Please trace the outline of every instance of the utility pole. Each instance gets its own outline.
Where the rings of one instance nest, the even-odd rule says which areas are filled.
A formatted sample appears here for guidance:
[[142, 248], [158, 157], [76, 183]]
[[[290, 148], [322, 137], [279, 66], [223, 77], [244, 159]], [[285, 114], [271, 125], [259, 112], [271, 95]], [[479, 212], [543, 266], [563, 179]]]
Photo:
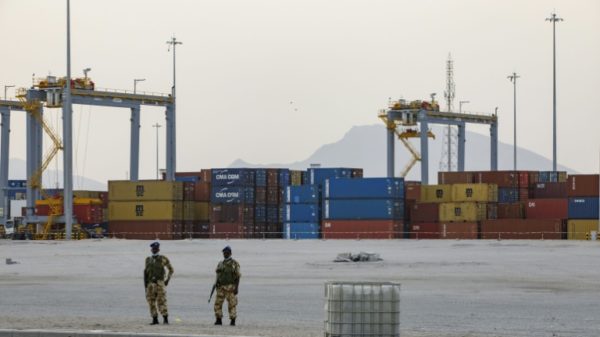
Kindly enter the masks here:
[[10, 88], [15, 87], [15, 85], [5, 85], [4, 88], [4, 100], [7, 100], [7, 89]]
[[557, 134], [556, 111], [556, 28], [556, 23], [564, 20], [561, 18], [557, 17], [556, 13], [552, 13], [550, 18], [546, 18], [546, 21], [552, 22], [553, 28], [553, 171], [557, 171]]
[[159, 129], [161, 126], [161, 125], [157, 123], [151, 126], [155, 128], [156, 128], [156, 179], [159, 180]]
[[514, 165], [513, 170], [516, 171], [517, 169], [517, 131], [516, 98], [516, 90], [517, 80], [520, 76], [515, 72], [513, 72], [513, 74], [507, 77], [513, 84], [514, 90], [514, 138], [513, 145], [514, 143], [513, 163]]
[[145, 79], [134, 79], [134, 89], [133, 93], [136, 94], [136, 92], [137, 82], [141, 82], [147, 80]]

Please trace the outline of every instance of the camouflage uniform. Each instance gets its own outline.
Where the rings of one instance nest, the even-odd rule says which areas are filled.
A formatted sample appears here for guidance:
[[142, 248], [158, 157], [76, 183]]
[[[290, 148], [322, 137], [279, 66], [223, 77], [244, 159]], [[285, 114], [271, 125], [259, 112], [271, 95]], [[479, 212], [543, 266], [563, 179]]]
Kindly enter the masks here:
[[[145, 262], [144, 279], [146, 294], [146, 298], [149, 305], [151, 316], [158, 317], [157, 306], [162, 316], [168, 316], [166, 293], [166, 284], [170, 279], [174, 271], [167, 257], [160, 255], [147, 257]], [[168, 268], [168, 274], [165, 280], [165, 268]]]
[[236, 308], [238, 302], [235, 290], [239, 283], [241, 276], [239, 263], [232, 258], [228, 258], [219, 263], [216, 270], [217, 276], [217, 294], [214, 307], [215, 316], [219, 319], [223, 317], [222, 308], [225, 299], [228, 303], [228, 311], [230, 319], [235, 320], [237, 315]]

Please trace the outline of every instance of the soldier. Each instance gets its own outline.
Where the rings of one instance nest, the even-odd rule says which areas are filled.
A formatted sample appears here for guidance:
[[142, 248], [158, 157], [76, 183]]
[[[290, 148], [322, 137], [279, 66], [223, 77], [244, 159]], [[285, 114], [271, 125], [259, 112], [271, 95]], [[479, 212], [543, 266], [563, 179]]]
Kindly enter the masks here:
[[236, 316], [237, 297], [240, 278], [241, 278], [240, 267], [239, 263], [231, 257], [232, 252], [230, 247], [226, 246], [222, 251], [223, 252], [224, 260], [219, 263], [216, 270], [216, 279], [217, 297], [214, 306], [214, 310], [216, 318], [215, 325], [222, 325], [222, 316], [223, 318], [222, 306], [225, 299], [228, 301], [228, 309], [230, 321], [230, 325], [235, 326]]
[[[166, 288], [174, 271], [167, 256], [159, 255], [160, 247], [159, 242], [153, 242], [150, 246], [151, 248], [152, 256], [147, 257], [145, 261], [144, 277], [144, 281], [146, 293], [146, 298], [150, 308], [150, 312], [153, 320], [151, 325], [159, 324], [158, 317], [157, 307], [163, 317], [163, 323], [168, 325], [168, 314], [166, 294]], [[169, 270], [165, 280], [165, 268]]]

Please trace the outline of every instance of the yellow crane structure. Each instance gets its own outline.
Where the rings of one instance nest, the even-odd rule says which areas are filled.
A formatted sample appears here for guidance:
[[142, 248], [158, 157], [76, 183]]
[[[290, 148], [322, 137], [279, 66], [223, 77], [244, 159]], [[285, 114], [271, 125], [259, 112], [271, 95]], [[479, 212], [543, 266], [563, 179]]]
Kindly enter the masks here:
[[[49, 152], [45, 156], [41, 165], [29, 179], [28, 184], [34, 189], [38, 189], [45, 199], [49, 199], [49, 197], [44, 191], [42, 187], [42, 181], [43, 173], [57, 154], [63, 147], [62, 143], [58, 135], [44, 119], [41, 113], [43, 104], [38, 99], [27, 100], [27, 89], [23, 88], [19, 88], [16, 96], [23, 105], [26, 112], [34, 118], [41, 126], [50, 139], [52, 145]], [[41, 233], [36, 233], [36, 239], [46, 240], [51, 229], [55, 217], [61, 214], [61, 206], [59, 202], [49, 203], [49, 212], [47, 220]]]
[[[417, 121], [413, 114], [407, 114], [406, 117], [401, 120], [389, 120], [387, 116], [387, 110], [381, 110], [378, 115], [378, 116], [385, 124], [388, 129], [393, 131], [411, 155], [411, 158], [400, 173], [400, 177], [405, 177], [416, 163], [422, 160], [421, 154], [416, 149], [409, 141], [410, 138], [420, 138], [421, 135], [421, 131], [410, 127], [417, 127]], [[420, 100], [408, 102], [402, 99], [389, 104], [389, 108], [393, 110], [415, 110], [422, 109], [434, 111], [439, 111], [439, 106], [436, 101], [429, 102]], [[427, 137], [434, 138], [435, 140], [435, 135], [429, 130], [427, 130]], [[405, 127], [399, 131], [399, 126]]]

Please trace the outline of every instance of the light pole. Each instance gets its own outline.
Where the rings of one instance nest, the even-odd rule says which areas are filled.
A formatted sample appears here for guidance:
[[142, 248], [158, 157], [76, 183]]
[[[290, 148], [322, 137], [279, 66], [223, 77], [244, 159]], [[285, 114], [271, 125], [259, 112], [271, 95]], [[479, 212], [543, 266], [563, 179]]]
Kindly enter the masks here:
[[556, 134], [557, 129], [556, 118], [556, 33], [555, 26], [556, 22], [563, 21], [562, 18], [557, 17], [556, 13], [552, 13], [550, 18], [546, 18], [546, 21], [552, 22], [553, 28], [553, 171], [557, 171], [557, 138]]
[[166, 177], [168, 181], [173, 181], [176, 168], [176, 91], [176, 46], [182, 44], [182, 42], [178, 41], [173, 36], [167, 43], [169, 46], [169, 51], [173, 47], [173, 73], [172, 100], [170, 110], [167, 106], [166, 133]]
[[136, 92], [137, 82], [141, 82], [147, 80], [145, 79], [134, 79], [134, 89], [133, 93], [136, 94]]
[[70, 0], [67, 0], [66, 17], [67, 20], [66, 25], [66, 62], [67, 60], [65, 88], [63, 95], [63, 146], [63, 187], [64, 191], [63, 195], [65, 224], [65, 239], [70, 241], [72, 232], [73, 220], [73, 165], [72, 160], [73, 156], [72, 147], [72, 110], [71, 87], [71, 43], [70, 39], [71, 35], [70, 14]]
[[4, 100], [7, 100], [7, 89], [10, 88], [15, 87], [15, 85], [5, 85], [4, 88]]
[[514, 165], [513, 170], [516, 171], [517, 169], [517, 127], [516, 106], [516, 88], [517, 80], [520, 76], [515, 72], [513, 72], [513, 74], [508, 76], [507, 78], [513, 83], [514, 91], [514, 139], [513, 143], [514, 143], [513, 163]]
[[161, 125], [157, 123], [151, 126], [155, 128], [156, 128], [156, 179], [159, 180], [159, 140], [158, 142], [159, 136], [159, 129], [161, 126]]
[[465, 104], [470, 103], [470, 101], [459, 101], [459, 113], [462, 113], [462, 105]]

